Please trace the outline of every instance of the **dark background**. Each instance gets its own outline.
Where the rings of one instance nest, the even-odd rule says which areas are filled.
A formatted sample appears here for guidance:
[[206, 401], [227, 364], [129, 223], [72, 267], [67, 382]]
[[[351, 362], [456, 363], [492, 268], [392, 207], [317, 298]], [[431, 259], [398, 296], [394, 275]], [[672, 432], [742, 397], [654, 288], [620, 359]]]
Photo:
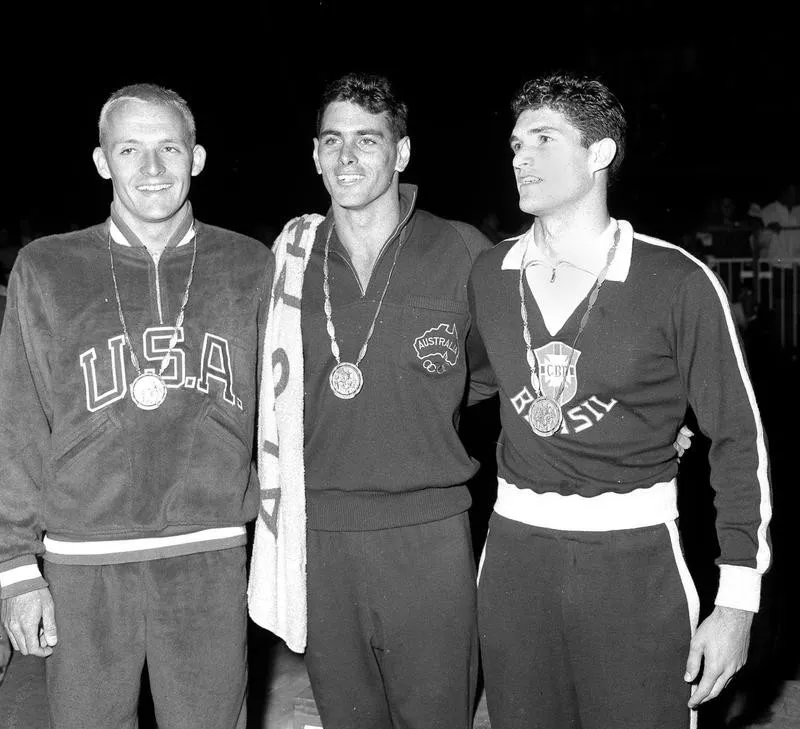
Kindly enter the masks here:
[[[696, 224], [713, 195], [731, 195], [741, 208], [773, 200], [788, 181], [800, 178], [797, 29], [789, 3], [656, 2], [652, 0], [571, 3], [557, 0], [519, 3], [377, 3], [320, 1], [312, 2], [215, 3], [206, 10], [179, 3], [47, 6], [33, 1], [0, 11], [0, 132], [4, 141], [0, 177], [0, 223], [15, 240], [93, 224], [107, 217], [112, 190], [95, 172], [91, 158], [100, 106], [115, 88], [144, 80], [173, 88], [187, 98], [197, 118], [198, 141], [208, 149], [208, 164], [191, 188], [195, 213], [203, 220], [270, 241], [290, 216], [327, 209], [327, 197], [311, 162], [317, 99], [325, 82], [353, 69], [388, 74], [409, 104], [412, 162], [402, 179], [420, 184], [420, 205], [440, 215], [479, 224], [493, 210], [507, 232], [527, 222], [518, 209], [507, 139], [513, 123], [507, 105], [523, 80], [558, 67], [600, 75], [618, 95], [630, 116], [629, 146], [621, 178], [611, 191], [611, 211], [643, 232], [676, 242]], [[799, 403], [796, 358], [756, 331], [745, 344], [770, 444], [775, 495], [775, 565], [765, 581], [764, 608], [756, 619], [750, 663], [734, 691], [708, 711], [755, 716], [766, 708], [783, 679], [798, 676], [797, 608], [792, 591], [800, 549], [792, 535], [797, 511], [794, 414]], [[707, 612], [715, 591], [713, 510], [705, 463], [709, 444], [699, 435], [681, 470], [682, 534]], [[484, 405], [465, 417], [464, 430], [473, 450], [488, 466], [474, 489], [476, 535], [479, 542], [491, 499], [491, 435], [496, 429], [495, 411]]]
[[732, 194], [742, 205], [773, 200], [786, 176], [798, 173], [797, 52], [788, 3], [760, 2], [738, 9], [723, 3], [643, 1], [486, 3], [377, 3], [321, 1], [288, 3], [214, 3], [206, 10], [179, 4], [65, 4], [54, 8], [33, 1], [2, 12], [0, 41], [5, 172], [0, 175], [0, 221], [13, 228], [21, 217], [29, 219], [34, 234], [93, 224], [107, 215], [111, 189], [97, 176], [91, 160], [99, 108], [112, 90], [131, 82], [152, 81], [175, 89], [189, 100], [198, 121], [198, 140], [209, 150], [208, 164], [191, 193], [199, 218], [261, 237], [291, 216], [327, 207], [310, 158], [317, 98], [324, 82], [350, 70], [372, 70], [390, 75], [411, 107], [412, 162], [403, 179], [421, 184], [421, 203], [435, 212], [478, 224], [489, 209], [499, 213], [504, 229], [516, 229], [525, 221], [517, 209], [507, 139], [512, 126], [508, 101], [523, 80], [557, 66], [601, 75], [617, 93], [630, 116], [630, 143], [624, 173], [612, 196], [612, 211], [650, 234], [671, 239], [693, 223], [712, 194]]

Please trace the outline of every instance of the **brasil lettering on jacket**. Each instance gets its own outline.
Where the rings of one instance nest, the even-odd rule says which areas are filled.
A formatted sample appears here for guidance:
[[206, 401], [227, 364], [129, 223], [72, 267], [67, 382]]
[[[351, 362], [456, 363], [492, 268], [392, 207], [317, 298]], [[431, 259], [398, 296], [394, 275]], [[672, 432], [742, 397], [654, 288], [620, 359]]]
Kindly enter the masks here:
[[[606, 403], [596, 395], [583, 400], [580, 404], [565, 411], [560, 434], [565, 435], [572, 433], [578, 433], [594, 426], [602, 420], [605, 415], [611, 411], [619, 401], [612, 398]], [[527, 412], [535, 398], [530, 389], [526, 386], [510, 400], [515, 410], [521, 417], [526, 418]]]
[[[196, 389], [203, 393], [209, 393], [210, 379], [221, 383], [223, 397], [225, 401], [241, 410], [244, 406], [233, 390], [233, 369], [228, 340], [207, 332], [204, 336], [200, 359], [199, 375], [191, 376], [186, 373], [186, 353], [177, 347], [170, 353], [162, 377], [167, 387]], [[84, 378], [87, 410], [96, 412], [124, 398], [128, 389], [128, 373], [126, 365], [125, 338], [122, 333], [107, 340], [108, 357], [103, 356], [98, 364], [98, 352], [94, 346], [80, 354], [79, 359]], [[177, 345], [184, 341], [184, 327], [159, 326], [146, 329], [142, 336], [142, 349], [145, 361], [155, 363], [157, 367], [142, 367], [142, 372], [158, 372], [169, 349], [169, 343], [173, 333], [177, 331]], [[113, 384], [103, 392], [99, 391], [97, 366], [110, 367], [111, 377], [103, 379]]]
[[[546, 396], [554, 399], [558, 398], [562, 408], [573, 400], [578, 391], [577, 365], [582, 354], [580, 350], [558, 341], [553, 341], [534, 350], [541, 391]], [[565, 435], [581, 432], [599, 423], [614, 407], [619, 402], [613, 398], [606, 402], [602, 400], [596, 395], [592, 395], [573, 407], [565, 411], [560, 434]], [[527, 413], [535, 398], [530, 389], [526, 386], [509, 400], [519, 416], [527, 420]]]

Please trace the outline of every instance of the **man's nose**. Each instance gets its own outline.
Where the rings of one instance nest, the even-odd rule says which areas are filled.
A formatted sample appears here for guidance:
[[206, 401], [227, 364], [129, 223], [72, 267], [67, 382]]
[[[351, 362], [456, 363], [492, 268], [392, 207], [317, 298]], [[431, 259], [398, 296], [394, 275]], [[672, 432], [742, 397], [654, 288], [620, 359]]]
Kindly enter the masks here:
[[354, 162], [356, 158], [354, 146], [352, 143], [345, 142], [341, 145], [339, 159], [340, 164], [350, 164]]
[[154, 176], [162, 174], [165, 170], [165, 167], [157, 151], [152, 150], [145, 153], [143, 161], [143, 172], [148, 175]]
[[519, 170], [523, 169], [530, 165], [531, 161], [531, 156], [530, 152], [520, 149], [514, 153], [512, 164], [513, 168]]

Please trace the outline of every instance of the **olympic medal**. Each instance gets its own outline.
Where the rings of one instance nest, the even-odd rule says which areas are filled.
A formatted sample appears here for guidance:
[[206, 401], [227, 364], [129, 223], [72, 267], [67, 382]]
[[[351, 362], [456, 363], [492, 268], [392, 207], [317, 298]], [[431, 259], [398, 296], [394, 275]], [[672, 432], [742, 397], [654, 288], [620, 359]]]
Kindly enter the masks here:
[[329, 384], [331, 389], [336, 396], [342, 399], [352, 399], [359, 393], [363, 385], [363, 374], [357, 365], [349, 362], [341, 362], [334, 367], [329, 376]]
[[529, 423], [534, 433], [543, 437], [550, 437], [560, 429], [562, 422], [562, 412], [558, 403], [552, 398], [542, 395], [537, 398], [532, 404], [529, 411], [528, 416]]
[[131, 397], [136, 406], [144, 410], [153, 410], [158, 408], [165, 400], [167, 393], [167, 388], [163, 379], [158, 375], [154, 373], [142, 373], [133, 382], [131, 386]]

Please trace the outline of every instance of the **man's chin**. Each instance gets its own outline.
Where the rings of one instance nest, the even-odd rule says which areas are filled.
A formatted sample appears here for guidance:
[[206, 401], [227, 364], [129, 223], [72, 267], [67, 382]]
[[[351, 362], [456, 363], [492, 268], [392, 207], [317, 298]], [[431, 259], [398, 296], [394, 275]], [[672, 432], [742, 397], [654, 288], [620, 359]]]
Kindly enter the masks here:
[[345, 210], [354, 211], [361, 210], [369, 206], [372, 200], [362, 195], [337, 195], [332, 197], [333, 202], [340, 208]]
[[185, 201], [181, 204], [176, 206], [175, 204], [142, 208], [139, 209], [136, 216], [141, 223], [152, 225], [169, 222], [178, 217], [182, 216], [185, 208]]

